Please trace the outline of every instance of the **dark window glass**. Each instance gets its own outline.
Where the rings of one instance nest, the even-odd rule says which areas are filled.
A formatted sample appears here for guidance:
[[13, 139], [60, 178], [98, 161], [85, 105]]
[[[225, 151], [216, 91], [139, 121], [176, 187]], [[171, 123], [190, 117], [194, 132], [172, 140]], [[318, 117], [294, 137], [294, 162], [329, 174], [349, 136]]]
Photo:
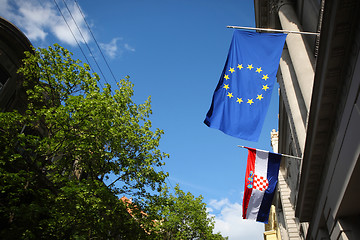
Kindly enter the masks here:
[[5, 71], [0, 65], [0, 90], [1, 90], [8, 80], [10, 76], [9, 75], [7, 72], [8, 71]]

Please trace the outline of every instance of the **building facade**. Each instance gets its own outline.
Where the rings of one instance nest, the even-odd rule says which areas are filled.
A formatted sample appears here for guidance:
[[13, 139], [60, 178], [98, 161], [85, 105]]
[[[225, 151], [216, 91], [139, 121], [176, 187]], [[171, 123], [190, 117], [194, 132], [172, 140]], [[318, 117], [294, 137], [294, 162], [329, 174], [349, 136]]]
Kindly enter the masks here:
[[360, 84], [360, 17], [360, 2], [356, 0], [300, 0], [294, 1], [254, 0], [256, 27], [320, 33], [320, 35], [288, 34], [282, 56], [277, 77], [280, 87], [278, 143], [278, 152], [301, 157], [301, 160], [284, 157], [280, 169], [277, 195], [274, 199], [277, 227], [282, 239], [360, 239], [359, 222], [360, 208], [360, 161], [360, 100], [359, 96]]
[[0, 17], [0, 111], [9, 111], [16, 109], [22, 112], [26, 110], [26, 97], [25, 90], [22, 86], [23, 79], [17, 72], [22, 63], [22, 60], [25, 56], [24, 51], [32, 51], [31, 44], [27, 37], [13, 24], [5, 19]]

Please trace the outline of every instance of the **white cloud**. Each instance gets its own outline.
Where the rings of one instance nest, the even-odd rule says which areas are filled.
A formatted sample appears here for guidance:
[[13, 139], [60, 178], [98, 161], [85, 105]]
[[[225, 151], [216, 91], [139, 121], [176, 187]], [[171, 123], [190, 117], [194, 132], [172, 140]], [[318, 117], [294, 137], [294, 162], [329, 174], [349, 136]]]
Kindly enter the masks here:
[[14, 17], [12, 12], [11, 10], [12, 6], [11, 8], [9, 1], [8, 3], [8, 0], [0, 0], [0, 7], [1, 5], [0, 11], [0, 15], [4, 18], [9, 20], [13, 18]]
[[208, 204], [217, 210], [220, 210], [224, 205], [228, 205], [230, 204], [228, 199], [226, 198], [224, 199], [222, 199], [218, 201], [219, 200], [215, 200], [215, 199], [209, 201], [211, 202]]
[[100, 43], [101, 50], [102, 49], [105, 53], [106, 55], [113, 59], [114, 58], [115, 58], [119, 50], [118, 47], [117, 42], [121, 39], [119, 38], [114, 38], [108, 43]]
[[[90, 36], [81, 13], [75, 3], [69, 4], [68, 5], [71, 15], [65, 6], [59, 6], [61, 10], [62, 15], [58, 10], [56, 6], [53, 2], [49, 2], [34, 0], [0, 0], [0, 14], [23, 30], [27, 36], [32, 41], [40, 40], [44, 42], [49, 32], [53, 33], [58, 39], [60, 41], [72, 45], [76, 45], [76, 41], [71, 32], [72, 31], [78, 41], [79, 42], [90, 41]], [[65, 23], [62, 13], [67, 21]], [[68, 24], [72, 30], [69, 30]], [[57, 4], [61, 4], [59, 0]], [[80, 29], [81, 33], [79, 32], [78, 28]]]
[[[211, 200], [208, 206], [209, 206], [208, 210], [211, 216], [215, 216], [215, 225], [214, 232], [220, 232], [224, 236], [228, 236], [229, 240], [248, 239], [255, 240], [259, 239], [259, 240], [263, 239], [264, 224], [260, 223], [250, 220], [246, 220], [242, 219], [242, 208], [241, 204], [237, 203], [232, 203], [226, 198], [219, 200]], [[216, 211], [212, 210], [215, 209]]]
[[131, 47], [129, 44], [125, 43], [124, 46], [125, 49], [132, 52], [135, 52], [135, 48]]
[[24, 27], [26, 35], [32, 40], [45, 40], [46, 34], [47, 36], [46, 30], [49, 26], [54, 25], [56, 21], [55, 13], [53, 9], [52, 9], [48, 3], [43, 6], [37, 4], [33, 4], [30, 0], [29, 2], [25, 2], [19, 3], [18, 15], [15, 17], [15, 21], [20, 22], [20, 25]]
[[114, 38], [108, 43], [100, 43], [100, 46], [101, 48], [105, 53], [108, 56], [112, 59], [113, 59], [117, 56], [122, 55], [124, 51], [126, 51], [135, 52], [135, 48], [131, 47], [129, 44], [125, 43], [119, 43], [117, 42], [124, 40], [121, 38]]
[[[74, 46], [78, 43], [89, 43], [91, 40], [91, 34], [88, 29], [83, 17], [84, 12], [80, 9], [78, 7], [75, 2], [69, 3], [68, 1], [67, 6], [61, 1], [56, 1], [57, 6], [53, 1], [25, 0], [0, 0], [0, 15], [13, 23], [20, 28], [31, 41], [40, 41], [45, 42], [48, 36], [53, 35], [62, 43], [65, 43]], [[112, 39], [109, 43], [100, 43], [100, 46], [107, 56], [113, 59], [117, 56], [121, 55], [124, 51], [135, 52], [135, 49], [127, 43], [124, 43], [122, 38], [117, 37]], [[59, 11], [57, 5], [61, 9], [61, 12]]]
[[[78, 7], [74, 3], [72, 4], [68, 5], [70, 12], [66, 9], [62, 9], [62, 13], [63, 13], [66, 20], [66, 23], [61, 15], [61, 21], [58, 22], [61, 24], [56, 24], [51, 27], [51, 30], [58, 39], [69, 44], [74, 45], [76, 44], [76, 40], [74, 38], [74, 34], [78, 42], [84, 43], [88, 43], [90, 40], [90, 34], [87, 28], [83, 17]], [[71, 32], [69, 29], [70, 26]]]

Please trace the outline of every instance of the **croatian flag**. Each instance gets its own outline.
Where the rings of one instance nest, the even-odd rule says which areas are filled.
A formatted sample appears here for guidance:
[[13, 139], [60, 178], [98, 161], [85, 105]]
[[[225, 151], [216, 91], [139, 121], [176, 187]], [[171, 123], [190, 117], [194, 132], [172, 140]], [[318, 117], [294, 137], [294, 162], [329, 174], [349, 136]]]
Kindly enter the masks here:
[[268, 223], [269, 213], [277, 182], [281, 158], [281, 154], [273, 153], [266, 151], [245, 147], [248, 149], [248, 155], [245, 182], [245, 188], [243, 200], [243, 219], [252, 219], [259, 222]]

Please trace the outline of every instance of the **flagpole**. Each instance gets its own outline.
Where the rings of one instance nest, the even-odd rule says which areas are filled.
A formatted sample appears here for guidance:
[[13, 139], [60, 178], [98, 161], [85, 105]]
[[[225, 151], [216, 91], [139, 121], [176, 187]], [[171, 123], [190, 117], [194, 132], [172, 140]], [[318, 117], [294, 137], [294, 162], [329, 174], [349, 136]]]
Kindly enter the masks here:
[[321, 33], [307, 32], [296, 31], [284, 30], [273, 29], [265, 28], [258, 28], [250, 27], [232, 26], [227, 26], [227, 28], [241, 29], [254, 30], [264, 31], [277, 32], [287, 33], [298, 34], [316, 35], [319, 36], [320, 34]]
[[[299, 157], [298, 157], [290, 155], [284, 154], [280, 154], [283, 156], [287, 157], [301, 160], [303, 158]], [[239, 145], [238, 146], [239, 147], [244, 148], [248, 148], [247, 147]]]

